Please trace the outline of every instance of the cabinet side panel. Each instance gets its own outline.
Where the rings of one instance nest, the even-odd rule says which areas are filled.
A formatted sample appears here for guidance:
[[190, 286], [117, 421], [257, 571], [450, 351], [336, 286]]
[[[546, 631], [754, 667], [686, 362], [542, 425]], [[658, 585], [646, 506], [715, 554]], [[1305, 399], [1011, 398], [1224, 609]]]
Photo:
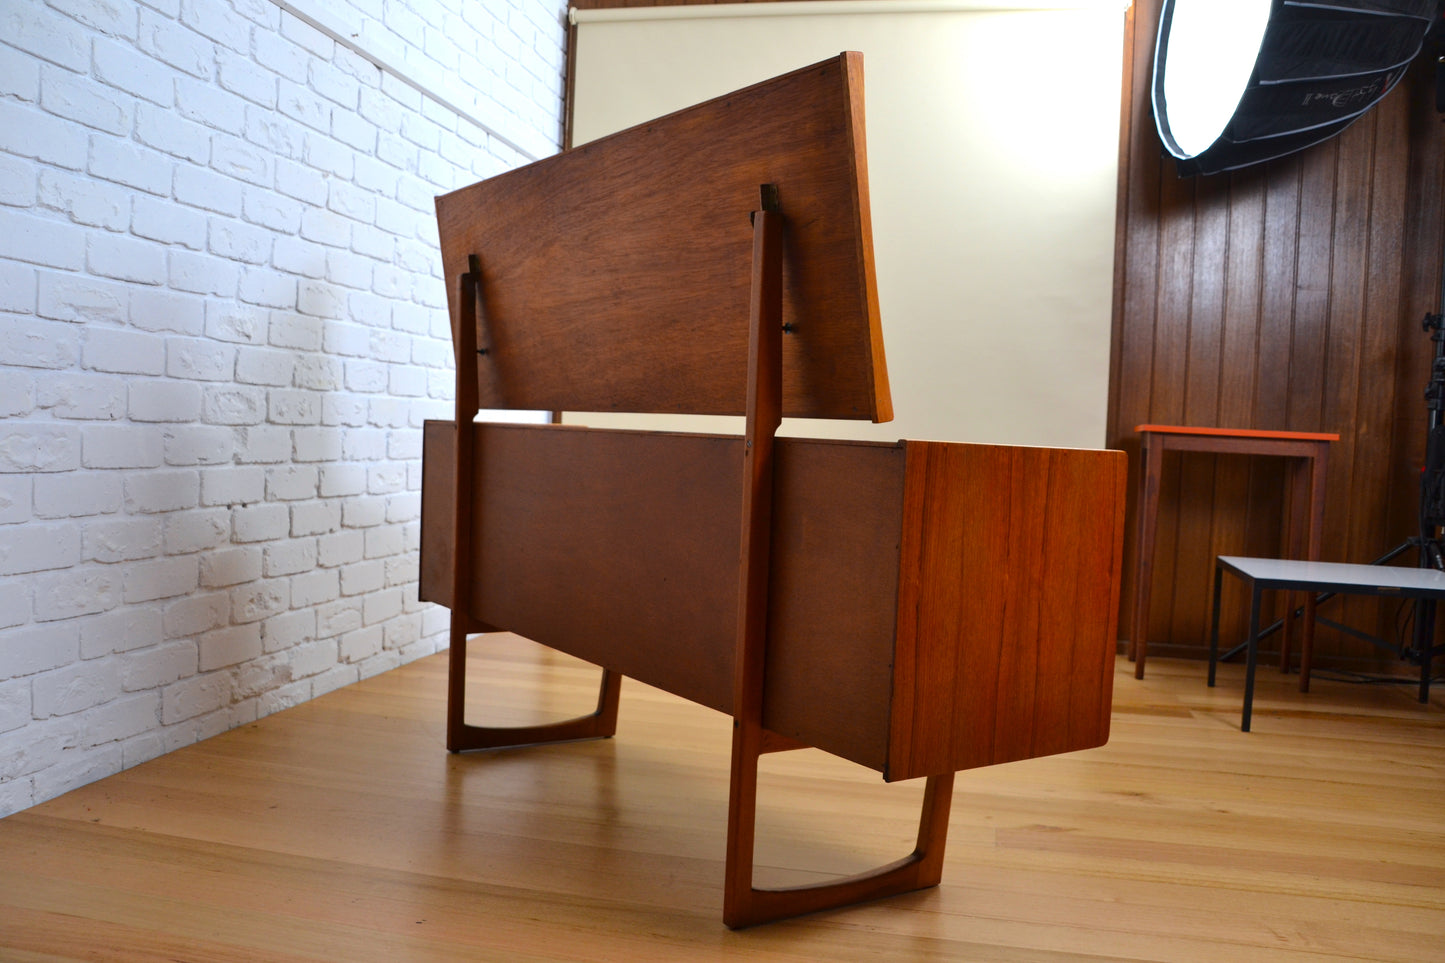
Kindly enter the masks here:
[[423, 443], [419, 596], [420, 600], [452, 607], [452, 572], [454, 561], [455, 476], [455, 422], [427, 420], [423, 427]]
[[1107, 740], [1116, 620], [1111, 604], [1118, 594], [1125, 456], [1120, 452], [909, 442], [900, 574], [898, 654], [887, 778], [894, 779], [941, 773], [1096, 746]]

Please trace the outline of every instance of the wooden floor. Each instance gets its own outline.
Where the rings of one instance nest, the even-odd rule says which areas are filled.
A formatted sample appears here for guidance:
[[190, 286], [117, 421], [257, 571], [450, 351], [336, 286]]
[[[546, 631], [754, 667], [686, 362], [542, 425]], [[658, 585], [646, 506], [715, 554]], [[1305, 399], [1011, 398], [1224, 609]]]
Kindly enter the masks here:
[[[1421, 707], [1410, 688], [1318, 681], [1306, 696], [1276, 672], [1264, 672], [1251, 735], [1238, 732], [1241, 670], [1225, 666], [1219, 689], [1206, 689], [1203, 664], [1155, 659], [1140, 683], [1119, 663], [1111, 744], [1103, 749], [960, 774], [943, 885], [932, 891], [736, 933], [720, 923], [730, 724], [727, 718], [627, 680], [615, 740], [458, 757], [443, 750], [444, 654], [398, 669], [0, 820], [0, 960], [389, 961], [468, 960], [1064, 961], [1445, 961], [1445, 699]], [[909, 850], [922, 785], [884, 785], [875, 775], [812, 751], [767, 757], [758, 862], [778, 884], [861, 869]], [[473, 675], [489, 721], [520, 723], [590, 700], [595, 672], [508, 636], [474, 645]]]

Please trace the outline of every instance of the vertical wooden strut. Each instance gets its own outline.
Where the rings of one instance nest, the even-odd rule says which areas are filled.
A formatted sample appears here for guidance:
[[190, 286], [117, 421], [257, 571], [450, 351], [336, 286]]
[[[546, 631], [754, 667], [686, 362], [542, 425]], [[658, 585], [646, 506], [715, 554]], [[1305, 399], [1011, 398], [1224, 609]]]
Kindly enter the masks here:
[[489, 727], [468, 725], [465, 721], [466, 651], [468, 633], [488, 631], [492, 628], [471, 615], [469, 605], [474, 577], [474, 558], [472, 510], [476, 460], [473, 424], [479, 411], [478, 330], [482, 322], [479, 292], [482, 275], [478, 257], [469, 255], [467, 272], [459, 276], [455, 303], [459, 314], [453, 330], [456, 369], [455, 519], [453, 576], [447, 699], [447, 748], [453, 752], [612, 736], [616, 732], [621, 676], [604, 668], [595, 712], [555, 723], [524, 727]]
[[755, 212], [749, 330], [749, 350], [739, 572], [739, 605], [734, 680], [734, 717], [723, 916], [726, 926], [738, 928], [936, 885], [940, 881], [954, 774], [928, 777], [916, 849], [910, 856], [871, 872], [822, 885], [779, 889], [760, 889], [753, 886], [758, 760], [763, 753], [800, 745], [763, 729], [763, 701], [766, 648], [772, 506], [774, 437], [781, 420], [782, 374], [782, 217], [773, 185], [762, 186], [762, 210]]

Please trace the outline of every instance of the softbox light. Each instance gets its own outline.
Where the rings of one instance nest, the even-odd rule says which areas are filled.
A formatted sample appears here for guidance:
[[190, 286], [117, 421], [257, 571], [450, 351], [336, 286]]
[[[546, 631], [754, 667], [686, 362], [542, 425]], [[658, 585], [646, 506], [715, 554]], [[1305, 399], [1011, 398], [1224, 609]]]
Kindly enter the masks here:
[[1157, 128], [1181, 175], [1217, 173], [1265, 161], [1311, 146], [1340, 132], [1393, 89], [1416, 56], [1442, 5], [1438, 0], [1164, 0], [1155, 54], [1152, 100]]

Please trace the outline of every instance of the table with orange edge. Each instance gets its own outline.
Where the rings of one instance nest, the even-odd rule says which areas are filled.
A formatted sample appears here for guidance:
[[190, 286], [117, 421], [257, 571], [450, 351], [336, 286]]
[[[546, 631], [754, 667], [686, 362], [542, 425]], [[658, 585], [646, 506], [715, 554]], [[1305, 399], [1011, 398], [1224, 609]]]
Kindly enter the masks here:
[[[1143, 679], [1148, 647], [1147, 635], [1154, 547], [1164, 452], [1181, 451], [1285, 457], [1293, 462], [1289, 480], [1289, 512], [1286, 518], [1285, 556], [1318, 561], [1322, 534], [1328, 444], [1340, 440], [1337, 433], [1306, 432], [1142, 424], [1135, 427], [1140, 439], [1140, 465], [1137, 510], [1137, 544], [1134, 585], [1134, 605], [1127, 655], [1135, 664], [1135, 678]], [[1307, 679], [1314, 624], [1314, 594], [1306, 593], [1301, 647], [1302, 680]], [[1291, 619], [1285, 618], [1280, 665], [1287, 670], [1291, 647]]]

